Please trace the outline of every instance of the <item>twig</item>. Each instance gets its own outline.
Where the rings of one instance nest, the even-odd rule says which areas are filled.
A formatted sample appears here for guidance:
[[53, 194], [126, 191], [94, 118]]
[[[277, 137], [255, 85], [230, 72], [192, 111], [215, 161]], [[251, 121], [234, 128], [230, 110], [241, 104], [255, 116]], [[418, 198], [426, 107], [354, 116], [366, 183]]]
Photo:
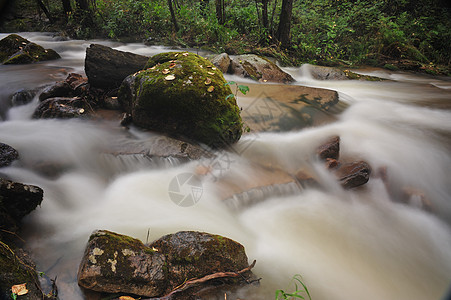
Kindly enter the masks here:
[[0, 229], [0, 231], [3, 231], [4, 232], [15, 236], [23, 242], [25, 242], [25, 240], [23, 239], [18, 235], [14, 232], [6, 230]]
[[169, 299], [172, 295], [176, 293], [181, 292], [191, 287], [200, 283], [202, 283], [215, 279], [222, 278], [237, 277], [242, 276], [242, 274], [249, 271], [255, 266], [256, 262], [256, 260], [254, 260], [252, 264], [245, 268], [237, 272], [219, 272], [207, 275], [199, 279], [191, 279], [187, 281], [181, 285], [177, 287], [176, 287], [168, 294], [159, 298], [155, 298], [145, 299], [148, 300], [160, 300]]

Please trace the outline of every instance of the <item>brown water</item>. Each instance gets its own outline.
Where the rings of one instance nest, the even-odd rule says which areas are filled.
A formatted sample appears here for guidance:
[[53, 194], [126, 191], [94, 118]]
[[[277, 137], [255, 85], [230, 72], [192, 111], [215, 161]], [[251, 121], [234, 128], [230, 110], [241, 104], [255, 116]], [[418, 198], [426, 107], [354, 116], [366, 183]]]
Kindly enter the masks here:
[[[169, 184], [178, 174], [195, 172], [200, 165], [211, 164], [211, 160], [179, 164], [175, 159], [158, 164], [139, 157], [119, 162], [105, 159], [100, 153], [119, 140], [144, 141], [156, 136], [133, 128], [127, 134], [117, 129], [117, 123], [98, 124], [94, 122], [71, 120], [31, 120], [30, 116], [37, 103], [8, 109], [8, 96], [20, 87], [32, 87], [64, 78], [67, 72], [83, 72], [84, 50], [92, 41], [58, 41], [47, 35], [28, 33], [23, 37], [58, 51], [63, 56], [62, 60], [27, 66], [0, 66], [0, 95], [5, 118], [0, 124], [0, 141], [11, 145], [20, 151], [21, 161], [0, 171], [15, 180], [38, 185], [45, 190], [43, 205], [25, 219], [25, 239], [37, 262], [39, 270], [53, 277], [57, 276], [61, 299], [84, 299], [76, 283], [78, 265], [90, 233], [96, 229], [107, 229], [139, 238], [145, 242], [150, 229], [150, 240], [181, 230], [198, 230], [227, 236], [243, 244], [250, 260], [258, 260], [254, 272], [262, 279], [260, 292], [240, 295], [247, 299], [274, 299], [275, 289], [293, 290], [289, 280], [296, 274], [301, 274], [314, 300], [360, 300], [441, 299], [451, 282], [451, 160], [450, 149], [451, 117], [451, 80], [439, 78], [374, 70], [360, 72], [393, 80], [383, 82], [332, 81], [324, 82], [311, 79], [308, 66], [286, 69], [303, 85], [338, 90], [341, 100], [350, 106], [332, 122], [289, 132], [247, 134], [236, 146], [237, 153], [220, 153], [222, 167], [202, 180], [202, 193], [195, 206], [180, 207], [170, 200]], [[431, 203], [432, 214], [416, 206], [415, 196], [411, 205], [395, 202], [380, 178], [371, 178], [365, 189], [347, 191], [342, 189], [320, 164], [311, 159], [315, 147], [332, 134], [341, 136], [341, 152], [344, 157], [364, 159], [376, 170], [383, 167], [387, 169], [389, 185], [395, 188], [412, 187], [421, 191]], [[269, 188], [230, 203], [222, 201], [220, 179], [226, 179], [235, 186], [262, 179], [254, 164], [270, 165], [290, 175], [305, 165], [316, 171], [324, 188], [297, 189], [292, 186], [280, 186], [276, 193]], [[37, 162], [63, 162], [68, 171], [55, 178], [44, 177], [33, 169]], [[133, 44], [126, 45], [101, 42], [119, 49], [149, 55], [169, 49]], [[253, 95], [239, 98], [240, 105], [245, 107], [255, 100]]]

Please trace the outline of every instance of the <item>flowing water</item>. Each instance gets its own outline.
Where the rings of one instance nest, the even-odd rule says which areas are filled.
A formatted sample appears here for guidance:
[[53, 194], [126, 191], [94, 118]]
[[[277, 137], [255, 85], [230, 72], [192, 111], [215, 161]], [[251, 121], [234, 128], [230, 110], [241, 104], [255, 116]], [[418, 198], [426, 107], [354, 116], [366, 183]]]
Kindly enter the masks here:
[[[169, 199], [169, 184], [179, 174], [195, 172], [204, 161], [181, 163], [175, 160], [153, 163], [138, 157], [118, 162], [106, 160], [102, 154], [119, 141], [146, 140], [156, 135], [133, 128], [127, 132], [118, 128], [117, 122], [101, 122], [73, 120], [31, 120], [30, 116], [37, 104], [37, 99], [26, 105], [9, 108], [8, 97], [18, 89], [35, 87], [65, 78], [68, 72], [83, 73], [84, 50], [92, 41], [60, 41], [48, 34], [22, 33], [24, 37], [60, 53], [61, 60], [22, 66], [0, 66], [0, 102], [3, 120], [0, 124], [0, 141], [16, 148], [20, 154], [20, 161], [0, 170], [2, 174], [16, 181], [39, 185], [45, 192], [43, 204], [26, 218], [24, 236], [40, 270], [57, 279], [61, 299], [84, 299], [76, 283], [78, 265], [90, 233], [96, 229], [106, 229], [136, 237], [145, 242], [182, 230], [198, 230], [227, 236], [243, 244], [250, 260], [258, 260], [254, 271], [261, 280], [261, 289], [240, 295], [246, 299], [274, 299], [275, 289], [293, 290], [290, 280], [294, 274], [301, 274], [314, 300], [362, 300], [442, 299], [448, 288], [451, 278], [451, 82], [449, 78], [440, 78], [376, 70], [363, 70], [359, 72], [390, 79], [382, 82], [338, 81], [318, 81], [311, 78], [308, 66], [287, 69], [299, 84], [336, 90], [349, 107], [332, 123], [293, 132], [248, 134], [237, 145], [240, 155], [227, 153], [228, 163], [217, 176], [232, 178], [238, 186], [240, 181], [257, 179], [253, 166], [256, 162], [269, 164], [291, 174], [307, 163], [320, 175], [322, 188], [297, 189], [291, 186], [278, 188], [276, 193], [264, 188], [259, 193], [248, 193], [246, 203], [235, 203], [233, 207], [221, 199], [216, 178], [205, 176], [196, 206], [180, 207]], [[321, 141], [332, 135], [341, 136], [341, 154], [346, 157], [365, 160], [371, 165], [375, 174], [382, 168], [387, 171], [388, 183], [374, 175], [364, 189], [343, 190], [319, 164], [308, 158]], [[161, 47], [147, 47], [141, 44], [118, 44], [102, 41], [94, 41], [119, 49], [149, 56], [169, 49]], [[35, 167], [49, 162], [65, 167], [60, 176], [43, 176]], [[418, 190], [408, 205], [395, 201], [401, 190], [409, 187]], [[424, 199], [430, 202], [431, 213], [419, 207]], [[243, 104], [253, 100], [241, 96]]]

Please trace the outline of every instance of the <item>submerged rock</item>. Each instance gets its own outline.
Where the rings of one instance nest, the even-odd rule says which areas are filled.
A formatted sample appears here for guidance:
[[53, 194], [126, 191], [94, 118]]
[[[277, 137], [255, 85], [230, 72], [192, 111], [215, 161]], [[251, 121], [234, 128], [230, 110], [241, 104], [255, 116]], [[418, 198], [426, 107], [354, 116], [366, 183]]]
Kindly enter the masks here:
[[40, 103], [33, 114], [32, 118], [39, 119], [57, 118], [61, 119], [74, 118], [86, 115], [90, 108], [87, 102], [83, 99], [78, 97], [72, 98], [60, 98], [51, 98], [47, 99]]
[[332, 159], [336, 160], [339, 158], [340, 142], [340, 137], [338, 136], [334, 136], [321, 145], [317, 148], [317, 153], [318, 157], [322, 160]]
[[222, 73], [209, 61], [195, 54], [186, 52], [170, 52], [156, 55], [149, 59], [146, 69], [129, 76], [124, 81], [119, 91], [118, 98], [126, 112], [131, 114], [133, 123], [141, 127], [192, 140], [202, 143], [214, 148], [228, 146], [238, 141], [242, 133], [242, 123], [238, 106], [230, 88], [226, 83]]
[[289, 74], [283, 71], [274, 63], [267, 59], [254, 54], [245, 54], [233, 58], [228, 69], [230, 73], [252, 79], [257, 81], [264, 82], [289, 83], [296, 81]]
[[146, 57], [128, 52], [118, 51], [106, 46], [96, 44], [92, 44], [86, 49], [85, 68], [85, 72], [92, 87], [99, 88], [105, 90], [111, 90], [119, 87], [124, 79], [129, 75], [143, 69], [149, 57]]
[[0, 61], [4, 64], [26, 64], [34, 62], [57, 59], [61, 57], [53, 49], [45, 49], [41, 46], [31, 42], [16, 34], [11, 34], [6, 37], [0, 41]]
[[371, 172], [371, 168], [367, 162], [361, 161], [358, 161], [341, 165], [334, 172], [341, 185], [346, 189], [354, 188], [362, 185], [368, 182]]
[[[220, 272], [236, 272], [248, 268], [247, 256], [242, 245], [225, 237], [199, 232], [180, 232], [165, 236], [147, 246], [143, 245], [140, 241], [124, 235], [102, 230], [94, 232], [90, 238], [81, 263], [78, 275], [78, 282], [80, 286], [90, 290], [109, 293], [123, 293], [149, 297], [161, 297], [175, 292], [177, 288], [195, 278], [199, 278]], [[241, 273], [245, 278], [249, 276], [251, 271]], [[208, 279], [202, 282], [206, 283]]]
[[16, 149], [6, 144], [2, 143], [0, 143], [0, 168], [3, 167], [10, 165], [14, 160], [18, 159], [19, 155], [19, 154]]

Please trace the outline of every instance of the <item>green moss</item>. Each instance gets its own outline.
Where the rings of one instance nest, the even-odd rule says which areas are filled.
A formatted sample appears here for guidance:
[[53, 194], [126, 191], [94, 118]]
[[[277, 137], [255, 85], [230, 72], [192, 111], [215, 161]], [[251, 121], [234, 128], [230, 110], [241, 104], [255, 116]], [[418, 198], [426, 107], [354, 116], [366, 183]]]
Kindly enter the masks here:
[[343, 70], [343, 71], [348, 79], [354, 80], [373, 81], [384, 81], [385, 79], [373, 76], [366, 75], [362, 75], [357, 73], [355, 73], [349, 70]]
[[[232, 92], [221, 72], [209, 61], [195, 54], [186, 52], [170, 52], [157, 55], [149, 59], [146, 69], [135, 74], [135, 78], [132, 89], [136, 91], [132, 106], [132, 118], [137, 125], [165, 132], [173, 135], [185, 137], [201, 142], [213, 147], [234, 143], [240, 138], [242, 131], [242, 124], [239, 109], [234, 98], [225, 99]], [[119, 98], [125, 97], [126, 88], [121, 86]]]
[[396, 66], [392, 64], [385, 64], [383, 67], [386, 69], [393, 71], [396, 71], [400, 69]]

